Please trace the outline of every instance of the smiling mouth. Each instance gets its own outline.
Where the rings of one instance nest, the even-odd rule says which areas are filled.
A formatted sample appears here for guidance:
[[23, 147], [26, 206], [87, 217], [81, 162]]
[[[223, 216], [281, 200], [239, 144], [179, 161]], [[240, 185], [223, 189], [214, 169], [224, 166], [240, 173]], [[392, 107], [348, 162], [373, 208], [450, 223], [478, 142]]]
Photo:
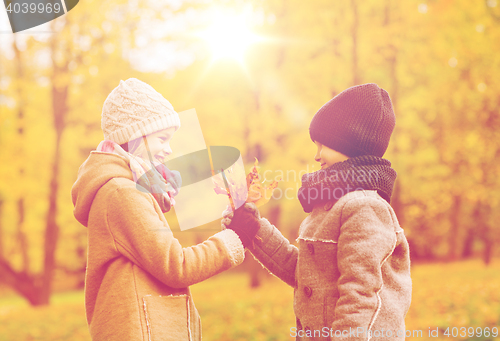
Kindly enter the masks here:
[[324, 168], [322, 167], [326, 165], [326, 163], [322, 163], [321, 166], [321, 168]]

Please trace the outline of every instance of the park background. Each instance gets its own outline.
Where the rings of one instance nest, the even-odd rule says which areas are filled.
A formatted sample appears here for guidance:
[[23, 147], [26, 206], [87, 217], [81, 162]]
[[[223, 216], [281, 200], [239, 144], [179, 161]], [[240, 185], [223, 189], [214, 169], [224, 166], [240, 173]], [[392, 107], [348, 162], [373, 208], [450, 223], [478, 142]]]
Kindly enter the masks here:
[[[84, 311], [83, 290], [86, 256], [86, 229], [73, 218], [70, 191], [80, 165], [103, 138], [100, 125], [102, 104], [109, 93], [120, 81], [133, 77], [146, 81], [171, 102], [178, 113], [195, 107], [207, 145], [230, 145], [240, 150], [248, 172], [256, 156], [262, 174], [285, 174], [270, 202], [259, 209], [293, 242], [299, 225], [306, 215], [297, 200], [279, 195], [287, 189], [300, 187], [300, 178], [286, 175], [320, 169], [314, 162], [315, 147], [308, 134], [309, 120], [324, 103], [349, 86], [372, 82], [389, 91], [398, 121], [386, 155], [398, 173], [392, 204], [411, 246], [413, 299], [406, 321], [408, 330], [422, 330], [426, 340], [428, 328], [439, 328], [441, 339], [495, 340], [491, 337], [443, 337], [446, 327], [494, 327], [500, 325], [499, 197], [500, 117], [500, 4], [495, 0], [319, 1], [276, 0], [258, 1], [224, 1], [82, 0], [71, 12], [47, 24], [12, 35], [4, 7], [0, 11], [0, 340], [89, 340]], [[250, 256], [240, 267], [191, 287], [202, 318], [204, 340], [290, 340], [290, 328], [295, 325], [292, 306], [293, 290], [263, 270]], [[219, 228], [219, 221], [188, 231], [180, 231], [173, 212], [165, 216], [184, 247], [202, 241]]]

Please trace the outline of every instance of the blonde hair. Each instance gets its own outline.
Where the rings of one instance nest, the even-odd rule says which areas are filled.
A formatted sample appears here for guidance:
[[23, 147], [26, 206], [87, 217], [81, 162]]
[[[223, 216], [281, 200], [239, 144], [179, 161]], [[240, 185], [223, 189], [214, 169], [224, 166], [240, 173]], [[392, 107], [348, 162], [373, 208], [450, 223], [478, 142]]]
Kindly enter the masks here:
[[147, 138], [148, 134], [132, 140], [123, 144], [120, 145], [124, 150], [134, 155], [138, 156], [143, 157], [143, 158], [147, 156], [147, 151], [146, 146], [143, 140]]

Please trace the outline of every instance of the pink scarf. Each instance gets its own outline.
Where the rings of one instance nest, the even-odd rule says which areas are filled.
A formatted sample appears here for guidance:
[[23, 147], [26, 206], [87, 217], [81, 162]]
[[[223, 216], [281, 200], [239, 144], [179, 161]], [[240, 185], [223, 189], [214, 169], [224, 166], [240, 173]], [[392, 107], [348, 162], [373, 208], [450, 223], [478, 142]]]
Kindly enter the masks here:
[[139, 157], [125, 151], [121, 146], [114, 142], [109, 140], [104, 140], [97, 146], [97, 151], [117, 155], [124, 157], [129, 161], [129, 165], [132, 172], [134, 181], [140, 191], [145, 191], [152, 194], [160, 206], [163, 212], [167, 212], [175, 203], [173, 196], [177, 194], [178, 190], [171, 185], [176, 185], [181, 180], [172, 179], [175, 175], [170, 171], [163, 164], [156, 160], [149, 162]]

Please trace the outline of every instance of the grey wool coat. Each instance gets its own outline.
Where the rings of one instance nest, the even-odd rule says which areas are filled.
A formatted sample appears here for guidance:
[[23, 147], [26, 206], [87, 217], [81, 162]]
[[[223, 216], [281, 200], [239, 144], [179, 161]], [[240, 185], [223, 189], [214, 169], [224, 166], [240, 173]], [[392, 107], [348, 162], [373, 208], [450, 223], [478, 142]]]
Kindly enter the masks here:
[[412, 285], [410, 274], [409, 247], [403, 231], [391, 206], [374, 191], [363, 190], [348, 193], [335, 202], [330, 202], [316, 207], [299, 227], [298, 247], [293, 245], [265, 218], [260, 219], [260, 227], [254, 245], [250, 249], [255, 258], [272, 273], [294, 288], [294, 310], [296, 317], [296, 326], [290, 326], [290, 335], [298, 340], [405, 340], [405, 316], [410, 306]]

